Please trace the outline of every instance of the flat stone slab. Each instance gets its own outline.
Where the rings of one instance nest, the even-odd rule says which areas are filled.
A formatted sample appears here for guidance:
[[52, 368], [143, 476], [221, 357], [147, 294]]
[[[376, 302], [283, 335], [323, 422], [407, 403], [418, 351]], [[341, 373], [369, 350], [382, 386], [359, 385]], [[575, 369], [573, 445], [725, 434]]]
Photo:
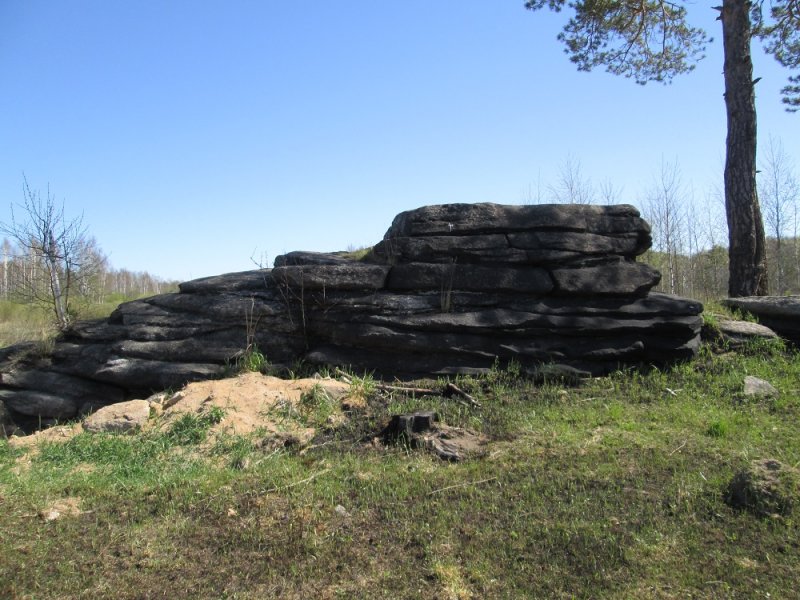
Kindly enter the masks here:
[[616, 205], [608, 206], [548, 204], [523, 206], [488, 203], [431, 205], [401, 213], [396, 216], [384, 239], [413, 236], [482, 234], [500, 232], [504, 233], [537, 229], [541, 230], [554, 229], [569, 231], [587, 231], [595, 233], [622, 233], [638, 231], [645, 235], [650, 234], [650, 227], [640, 216], [639, 210], [630, 205]]
[[77, 414], [79, 406], [75, 398], [64, 394], [30, 390], [11, 390], [5, 389], [0, 391], [0, 401], [4, 402], [7, 408], [27, 416], [36, 416], [45, 415], [51, 418], [60, 420], [72, 418]]
[[261, 269], [248, 271], [231, 273], [197, 279], [179, 284], [179, 288], [182, 293], [203, 293], [207, 294], [223, 292], [256, 291], [264, 290], [267, 286], [266, 282], [269, 276], [269, 269]]
[[717, 320], [715, 328], [704, 326], [703, 331], [703, 338], [717, 344], [721, 343], [731, 349], [736, 349], [753, 340], [763, 340], [778, 339], [779, 337], [773, 330], [761, 324], [744, 321], [719, 318]]
[[759, 297], [728, 298], [722, 301], [723, 305], [748, 312], [758, 317], [761, 324], [773, 329], [778, 335], [800, 346], [800, 296], [766, 296]]
[[275, 267], [304, 265], [331, 265], [352, 263], [351, 260], [341, 256], [341, 253], [330, 253], [299, 251], [294, 251], [275, 257], [274, 264]]
[[388, 266], [351, 261], [343, 264], [302, 265], [277, 267], [272, 270], [272, 279], [278, 286], [285, 285], [296, 289], [317, 290], [377, 290], [383, 287], [390, 269]]
[[800, 320], [800, 295], [793, 296], [774, 296], [729, 298], [722, 301], [722, 304], [731, 308], [735, 308], [749, 312], [757, 316], [767, 316], [791, 319], [792, 318]]
[[551, 272], [555, 285], [555, 291], [560, 294], [591, 295], [639, 295], [645, 293], [660, 282], [661, 276], [658, 271], [646, 264], [622, 261], [618, 262], [590, 267], [557, 269]]

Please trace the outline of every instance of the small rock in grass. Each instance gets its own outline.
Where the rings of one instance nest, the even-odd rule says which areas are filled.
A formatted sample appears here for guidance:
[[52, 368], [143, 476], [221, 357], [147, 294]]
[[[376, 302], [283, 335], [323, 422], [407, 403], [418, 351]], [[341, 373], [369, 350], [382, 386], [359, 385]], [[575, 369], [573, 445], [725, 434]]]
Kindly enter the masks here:
[[747, 396], [756, 396], [771, 397], [778, 396], [779, 392], [776, 388], [766, 381], [752, 376], [746, 376], [744, 382], [744, 394]]

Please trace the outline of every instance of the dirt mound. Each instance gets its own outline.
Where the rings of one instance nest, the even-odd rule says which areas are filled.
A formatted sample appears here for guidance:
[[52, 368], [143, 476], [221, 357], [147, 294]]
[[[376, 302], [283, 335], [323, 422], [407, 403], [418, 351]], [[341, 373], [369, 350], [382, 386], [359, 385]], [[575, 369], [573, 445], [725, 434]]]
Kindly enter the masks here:
[[[287, 444], [293, 441], [307, 442], [315, 434], [312, 426], [321, 413], [320, 408], [327, 408], [325, 414], [331, 421], [341, 417], [341, 403], [351, 404], [356, 399], [350, 399], [350, 385], [331, 379], [312, 378], [292, 380], [285, 380], [256, 373], [246, 373], [232, 378], [191, 383], [176, 393], [160, 393], [150, 398], [151, 407], [158, 417], [149, 421], [142, 429], [170, 430], [178, 420], [186, 416], [216, 415], [207, 432], [207, 440], [212, 441], [220, 435], [245, 435], [262, 432], [265, 438], [284, 439]], [[49, 428], [27, 436], [12, 437], [9, 441], [12, 447], [37, 447], [41, 442], [65, 442], [85, 430], [79, 422], [72, 425]]]
[[748, 467], [735, 475], [728, 487], [726, 500], [731, 506], [747, 509], [761, 516], [780, 515], [790, 515], [800, 493], [800, 473], [795, 469], [773, 459], [753, 460]]
[[304, 417], [321, 402], [335, 403], [337, 407], [349, 397], [350, 385], [331, 379], [308, 379], [285, 380], [256, 373], [246, 373], [234, 378], [193, 383], [171, 396], [165, 396], [162, 402], [163, 412], [157, 426], [167, 430], [185, 414], [211, 414], [216, 409], [220, 419], [208, 429], [212, 437], [219, 434], [246, 435], [262, 431], [267, 434], [301, 433], [304, 439], [309, 433], [300, 425], [310, 420]]

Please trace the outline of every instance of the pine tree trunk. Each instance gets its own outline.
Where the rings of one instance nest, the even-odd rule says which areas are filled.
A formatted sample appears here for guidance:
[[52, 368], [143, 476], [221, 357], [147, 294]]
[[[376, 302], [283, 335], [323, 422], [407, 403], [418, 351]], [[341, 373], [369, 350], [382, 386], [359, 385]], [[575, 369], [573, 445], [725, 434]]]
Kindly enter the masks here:
[[767, 294], [766, 254], [764, 228], [756, 190], [756, 123], [755, 96], [750, 48], [751, 37], [750, 2], [746, 0], [723, 0], [721, 15], [725, 58], [724, 64], [725, 98], [727, 117], [726, 161], [724, 177], [726, 210], [729, 234], [729, 296], [736, 297]]

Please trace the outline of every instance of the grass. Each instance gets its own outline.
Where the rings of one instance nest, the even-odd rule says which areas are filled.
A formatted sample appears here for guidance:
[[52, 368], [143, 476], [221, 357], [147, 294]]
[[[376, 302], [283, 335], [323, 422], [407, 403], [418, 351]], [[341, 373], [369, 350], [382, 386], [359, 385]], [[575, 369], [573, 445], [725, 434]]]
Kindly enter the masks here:
[[[17, 302], [9, 300], [0, 300], [0, 348], [24, 341], [33, 341], [50, 344], [58, 333], [51, 308], [38, 304]], [[110, 294], [100, 302], [83, 300], [78, 300], [72, 308], [75, 313], [73, 317], [79, 320], [86, 320], [107, 318], [121, 303], [136, 299], [143, 296], [127, 296], [120, 294]]]
[[[197, 445], [208, 420], [225, 416], [199, 415], [164, 432], [147, 431], [133, 436], [81, 434], [67, 443], [44, 445], [38, 453], [14, 449], [0, 440], [0, 598], [649, 598], [792, 597], [800, 564], [800, 532], [796, 514], [772, 518], [730, 508], [724, 501], [726, 486], [736, 472], [754, 459], [770, 457], [796, 467], [800, 459], [800, 356], [776, 344], [763, 344], [720, 356], [705, 350], [694, 362], [648, 372], [621, 371], [572, 388], [553, 382], [538, 386], [520, 376], [515, 365], [483, 377], [460, 377], [454, 382], [482, 402], [480, 410], [443, 397], [418, 398], [380, 390], [370, 377], [353, 378], [353, 391], [365, 394], [366, 402], [340, 423], [322, 429], [310, 448], [264, 451], [250, 438], [229, 436], [209, 448]], [[393, 413], [419, 409], [435, 409], [447, 424], [477, 429], [493, 439], [485, 458], [457, 464], [444, 463], [421, 451], [373, 443], [372, 439]], [[313, 390], [302, 399], [298, 411], [309, 424], [325, 423], [334, 407], [326, 394]], [[741, 384], [748, 373], [768, 380], [782, 392], [778, 398], [746, 399]], [[78, 498], [81, 514], [47, 522], [36, 515], [57, 499]], [[420, 387], [434, 387], [442, 382], [422, 381]]]
[[270, 374], [272, 370], [272, 365], [265, 354], [261, 352], [257, 344], [248, 344], [246, 348], [235, 356], [225, 367], [229, 375], [234, 375], [242, 373], [253, 372], [265, 374]]

